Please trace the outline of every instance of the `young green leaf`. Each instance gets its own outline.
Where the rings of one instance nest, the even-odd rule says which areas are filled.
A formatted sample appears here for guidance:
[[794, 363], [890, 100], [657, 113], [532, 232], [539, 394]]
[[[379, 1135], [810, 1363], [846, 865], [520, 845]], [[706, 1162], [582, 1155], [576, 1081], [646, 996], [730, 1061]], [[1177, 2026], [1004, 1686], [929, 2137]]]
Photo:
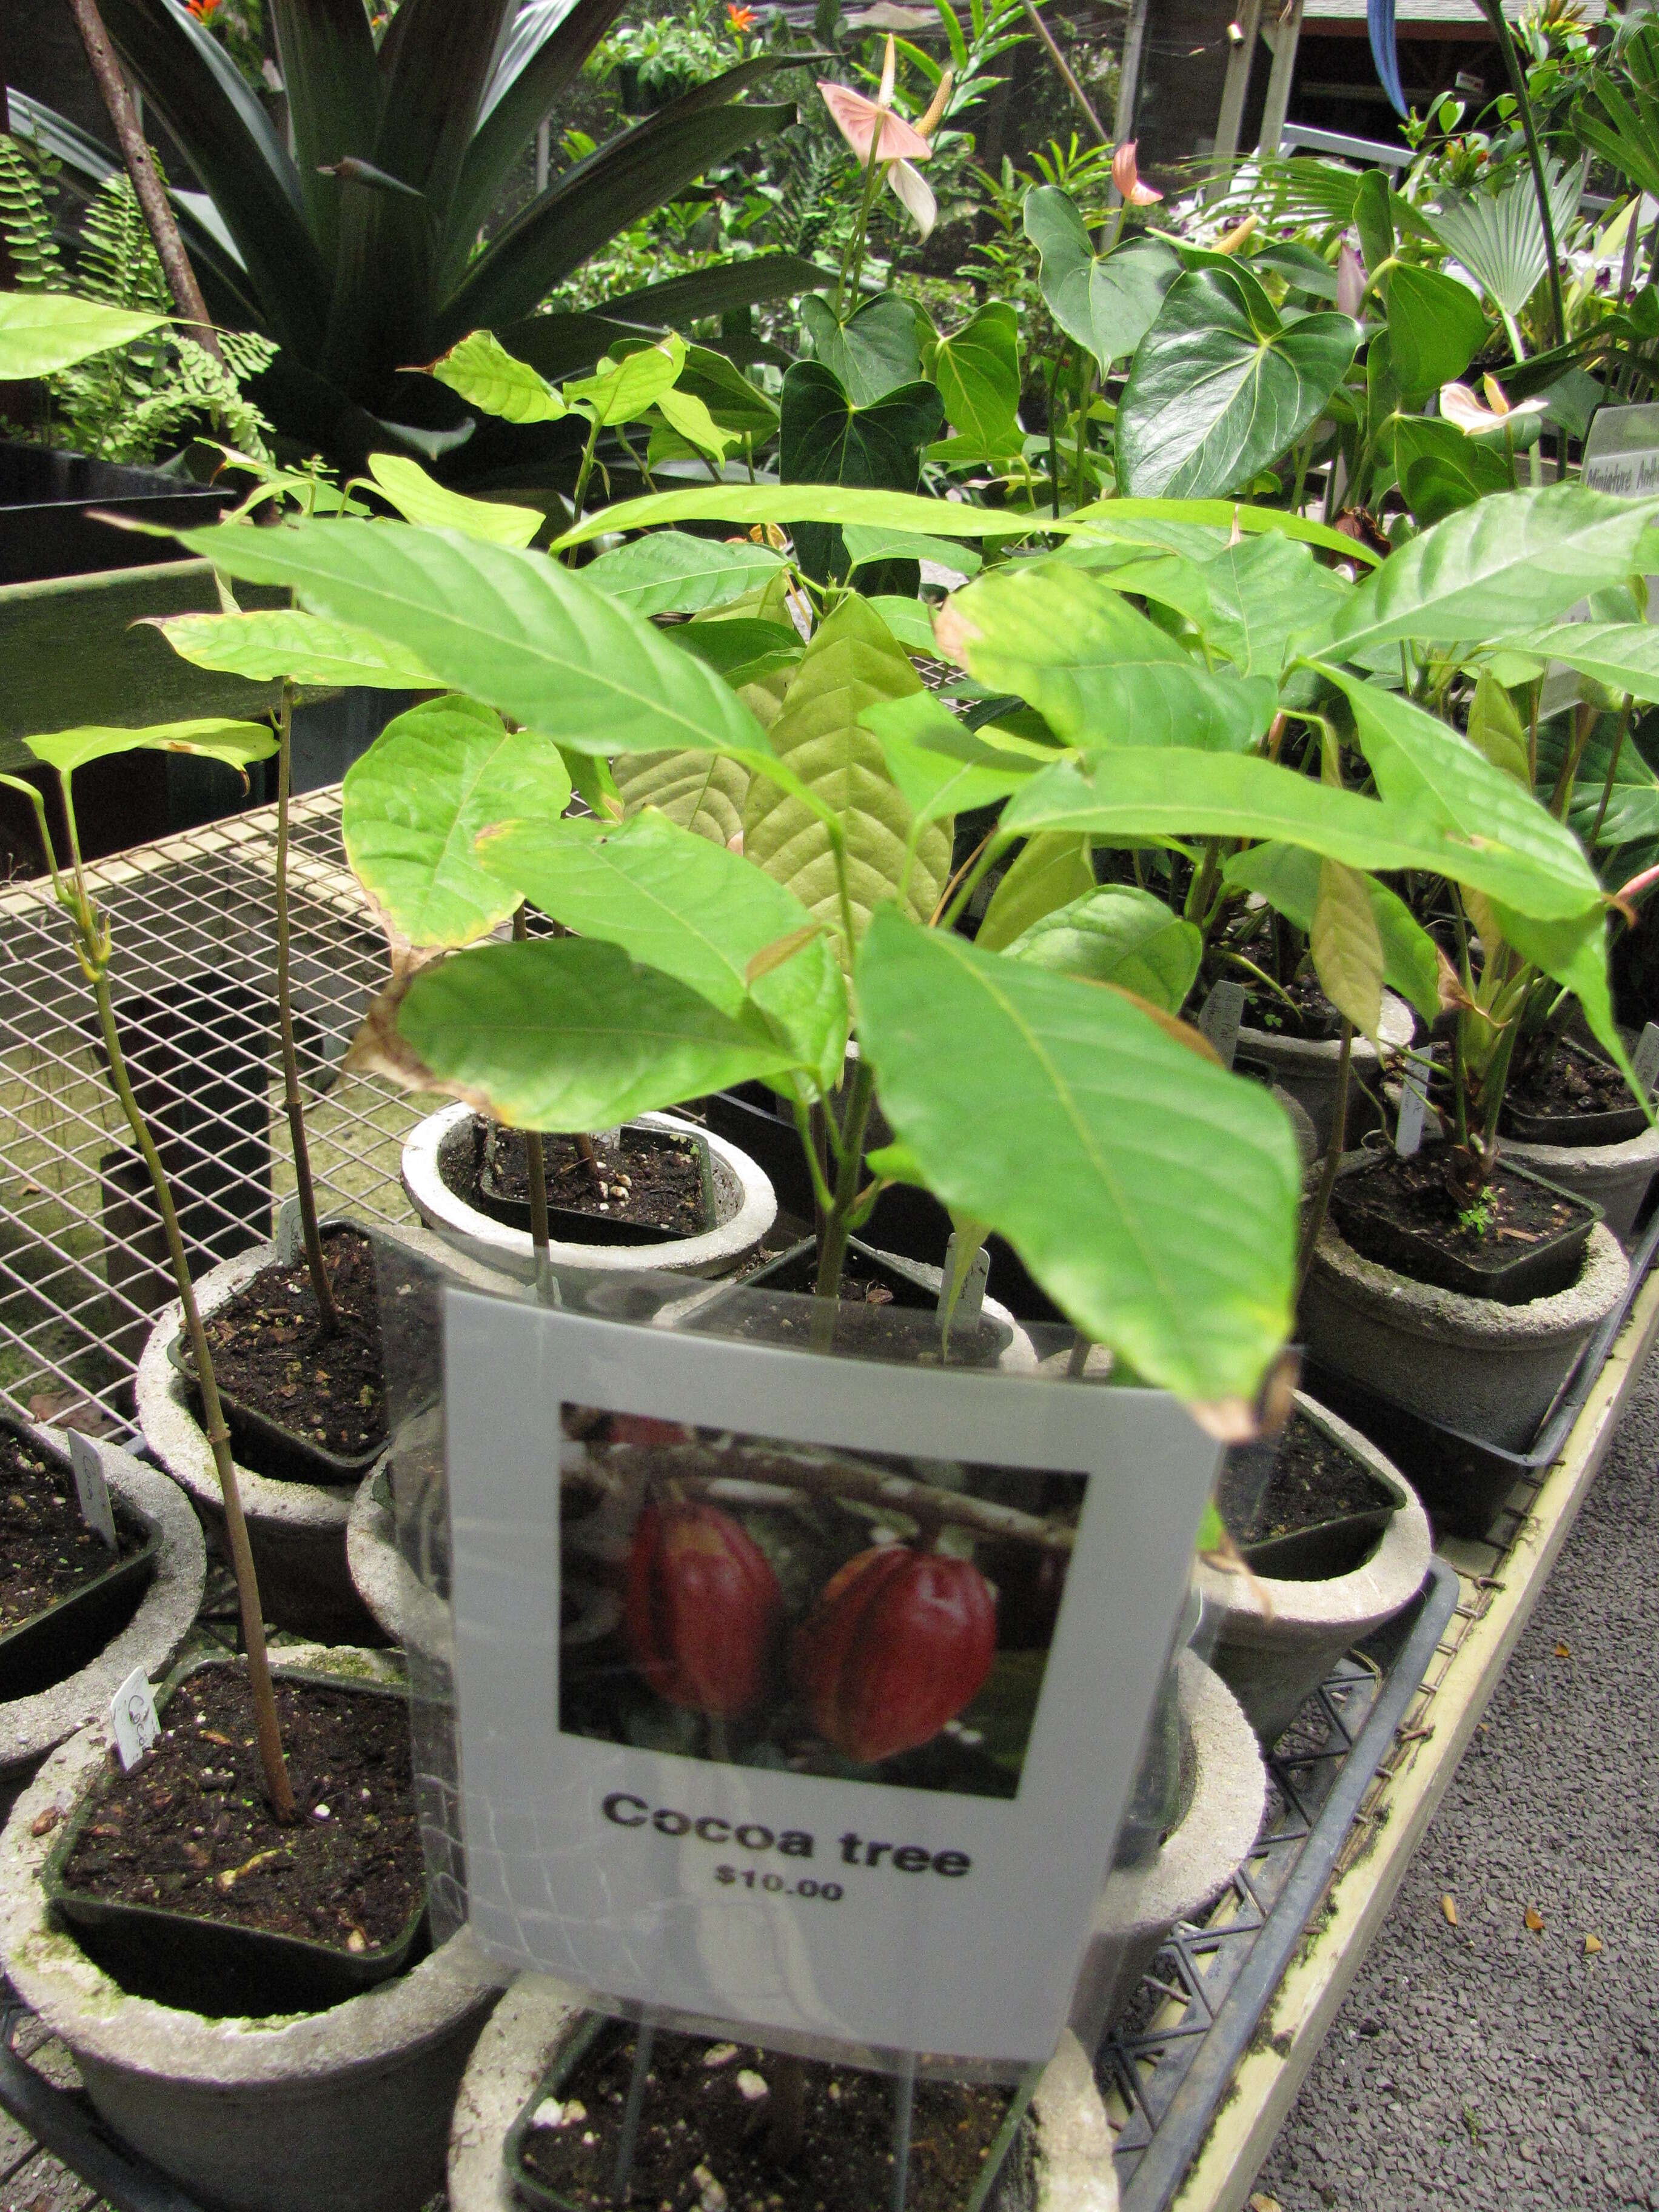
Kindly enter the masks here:
[[276, 753], [278, 740], [269, 725], [222, 718], [205, 718], [132, 728], [89, 725], [25, 738], [29, 752], [65, 776], [94, 761], [137, 750], [177, 752], [215, 759], [240, 769]]
[[563, 399], [530, 365], [509, 354], [489, 331], [476, 330], [430, 366], [428, 373], [483, 412], [522, 424], [558, 420], [568, 411]]
[[454, 696], [417, 706], [392, 721], [347, 774], [343, 790], [343, 832], [348, 861], [397, 939], [416, 948], [461, 946], [485, 935], [513, 913], [518, 901], [501, 878], [482, 868], [473, 849], [477, 835], [497, 823], [525, 817], [556, 821], [571, 799], [570, 780], [556, 745], [533, 732], [507, 732], [497, 713], [472, 701]]
[[776, 574], [783, 565], [782, 556], [768, 547], [750, 543], [731, 544], [700, 538], [672, 530], [640, 537], [601, 554], [582, 571], [583, 580], [644, 616], [669, 612], [692, 613], [728, 604]]
[[567, 407], [584, 413], [601, 427], [614, 427], [641, 419], [677, 382], [686, 359], [684, 342], [672, 333], [660, 342], [643, 345], [618, 361], [603, 360], [595, 375], [566, 383], [562, 391]]
[[800, 636], [792, 623], [778, 623], [754, 617], [737, 617], [732, 618], [677, 624], [662, 633], [674, 646], [716, 670], [734, 687], [761, 680], [780, 669], [792, 667], [800, 660], [804, 649]]
[[[1369, 875], [1362, 876], [1382, 949], [1384, 981], [1431, 1023], [1440, 1012], [1440, 958], [1433, 941], [1398, 896]], [[1271, 842], [1253, 846], [1227, 860], [1223, 880], [1231, 889], [1260, 893], [1304, 936], [1311, 932], [1323, 864], [1316, 853], [1292, 845]]]
[[1060, 329], [1092, 354], [1102, 370], [1133, 352], [1156, 318], [1166, 293], [1182, 271], [1179, 258], [1170, 247], [1155, 240], [1133, 238], [1106, 255], [1096, 255], [1093, 240], [1073, 200], [1056, 186], [1041, 185], [1028, 191], [1022, 212], [1025, 235], [1038, 249], [1042, 297]]
[[465, 496], [438, 483], [411, 458], [387, 453], [370, 454], [367, 465], [371, 477], [385, 498], [410, 523], [458, 531], [485, 542], [520, 548], [527, 546], [547, 520], [543, 511]]
[[1324, 994], [1357, 1030], [1375, 1041], [1380, 1026], [1384, 955], [1365, 878], [1357, 871], [1328, 859], [1321, 860], [1310, 936], [1310, 951]]
[[999, 1231], [1075, 1325], [1126, 1358], [1146, 1380], [1193, 1401], [1249, 1399], [1288, 1329], [1301, 1165], [1288, 1122], [1266, 1091], [1223, 1072], [1121, 993], [980, 951], [951, 933], [922, 930], [885, 911], [872, 921], [857, 973], [861, 1042], [875, 1068], [881, 1105], [898, 1141], [915, 1155], [936, 1196]]
[[952, 431], [976, 453], [987, 458], [1020, 452], [1023, 436], [1018, 416], [1021, 386], [1018, 323], [1012, 307], [995, 301], [980, 309], [960, 331], [937, 342], [930, 368]]
[[895, 560], [933, 562], [967, 580], [978, 574], [983, 563], [980, 552], [945, 538], [915, 531], [853, 525], [843, 529], [843, 539], [854, 571], [862, 565]]
[[0, 291], [0, 383], [25, 381], [60, 372], [98, 354], [134, 342], [161, 326], [165, 317], [124, 311], [71, 295], [29, 290]]
[[155, 624], [177, 654], [193, 665], [256, 681], [290, 681], [301, 686], [353, 686], [395, 690], [437, 688], [437, 679], [413, 655], [362, 630], [350, 629], [290, 607], [219, 614], [190, 614], [155, 619]]
[[1442, 271], [1401, 263], [1387, 277], [1389, 358], [1393, 373], [1408, 404], [1418, 406], [1446, 383], [1461, 378], [1486, 339], [1488, 319], [1475, 292]]
[[877, 736], [889, 772], [918, 823], [940, 820], [1005, 799], [1033, 772], [1034, 762], [988, 746], [968, 731], [932, 692], [921, 691], [869, 708], [861, 717], [862, 725]]
[[1111, 984], [1172, 1015], [1179, 1013], [1197, 975], [1204, 945], [1200, 931], [1152, 895], [1132, 886], [1108, 885], [1089, 890], [1078, 899], [1042, 916], [1006, 947], [1006, 957], [1102, 984]]
[[1030, 836], [998, 884], [981, 920], [975, 942], [986, 952], [1000, 951], [1018, 941], [1046, 916], [1089, 897], [1096, 888], [1088, 836], [1060, 830]]
[[737, 434], [720, 428], [700, 397], [675, 386], [659, 392], [655, 404], [658, 412], [681, 440], [696, 452], [716, 462], [723, 461], [731, 447], [738, 442]]
[[1527, 733], [1510, 696], [1489, 668], [1480, 671], [1468, 715], [1468, 735], [1470, 742], [1491, 764], [1530, 791], [1533, 781], [1529, 760]]
[[1646, 703], [1659, 702], [1659, 627], [1637, 623], [1565, 623], [1503, 640], [1504, 649], [1527, 654], [1542, 667], [1554, 661], [1574, 669], [1616, 691], [1626, 692]]

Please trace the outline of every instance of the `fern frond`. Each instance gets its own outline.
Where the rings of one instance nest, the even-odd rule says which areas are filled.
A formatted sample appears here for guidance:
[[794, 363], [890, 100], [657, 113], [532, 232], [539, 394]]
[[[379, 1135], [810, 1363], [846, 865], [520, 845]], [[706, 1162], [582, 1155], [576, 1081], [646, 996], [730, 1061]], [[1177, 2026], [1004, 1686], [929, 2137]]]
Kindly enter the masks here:
[[0, 134], [0, 228], [18, 289], [63, 289], [64, 271], [55, 237], [52, 204], [58, 193], [51, 168], [33, 151], [7, 134]]

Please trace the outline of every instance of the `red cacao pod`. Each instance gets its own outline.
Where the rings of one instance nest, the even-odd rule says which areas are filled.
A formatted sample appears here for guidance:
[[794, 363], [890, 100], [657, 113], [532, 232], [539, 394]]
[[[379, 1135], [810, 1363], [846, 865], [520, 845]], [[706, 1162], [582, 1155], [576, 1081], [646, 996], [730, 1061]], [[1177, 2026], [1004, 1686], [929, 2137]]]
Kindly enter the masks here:
[[793, 1652], [793, 1679], [818, 1734], [849, 1759], [870, 1764], [925, 1744], [972, 1701], [991, 1671], [996, 1644], [995, 1598], [972, 1561], [894, 1545], [864, 1552], [846, 1563], [826, 1584], [811, 1614], [796, 1632]]
[[637, 1522], [629, 1557], [624, 1617], [627, 1637], [635, 1664], [653, 1689], [672, 1701], [720, 1717], [735, 1717], [756, 1705], [763, 1692], [782, 1604], [779, 1585], [765, 1555], [733, 1517], [703, 1502], [675, 1502], [645, 1507]]

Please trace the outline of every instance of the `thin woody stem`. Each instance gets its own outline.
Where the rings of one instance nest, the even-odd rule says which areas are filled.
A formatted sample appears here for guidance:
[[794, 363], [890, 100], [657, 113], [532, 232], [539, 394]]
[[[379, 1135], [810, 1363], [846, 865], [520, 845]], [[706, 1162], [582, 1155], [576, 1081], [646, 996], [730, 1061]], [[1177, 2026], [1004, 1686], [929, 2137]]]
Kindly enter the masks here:
[[276, 974], [280, 1039], [284, 1084], [284, 1104], [289, 1130], [307, 1264], [317, 1305], [319, 1332], [324, 1340], [337, 1334], [341, 1322], [324, 1257], [299, 1079], [292, 1012], [289, 902], [288, 884], [291, 775], [291, 732], [294, 686], [284, 681], [278, 723], [278, 807], [276, 871]]
[[[525, 1131], [532, 1238], [539, 1267], [550, 1261], [549, 1212], [547, 1200], [545, 1158], [541, 1133], [532, 1130]], [[520, 902], [513, 915], [513, 936], [516, 942], [527, 942], [527, 925], [524, 904]], [[577, 1139], [579, 1150], [586, 1140], [580, 1136]]]

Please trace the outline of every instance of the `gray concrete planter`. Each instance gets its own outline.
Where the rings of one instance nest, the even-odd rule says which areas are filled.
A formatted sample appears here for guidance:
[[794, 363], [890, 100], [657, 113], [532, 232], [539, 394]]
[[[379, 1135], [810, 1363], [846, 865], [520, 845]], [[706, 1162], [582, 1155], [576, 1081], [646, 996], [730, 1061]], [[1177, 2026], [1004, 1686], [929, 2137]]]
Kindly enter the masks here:
[[449, 1607], [404, 1559], [398, 1547], [388, 1454], [364, 1480], [351, 1503], [346, 1532], [347, 1564], [356, 1593], [386, 1641], [447, 1668], [453, 1663], [453, 1646]]
[[[353, 1587], [347, 1560], [346, 1534], [355, 1488], [269, 1479], [237, 1463], [237, 1474], [266, 1620], [277, 1626], [324, 1643], [374, 1643], [380, 1639], [374, 1620]], [[217, 1474], [204, 1430], [193, 1410], [188, 1385], [167, 1359], [167, 1346], [181, 1329], [180, 1306], [175, 1299], [161, 1312], [138, 1364], [135, 1388], [139, 1421], [150, 1450], [187, 1493], [209, 1534], [223, 1546], [224, 1513]], [[516, 1289], [488, 1269], [469, 1262], [441, 1239], [422, 1230], [399, 1226], [395, 1241], [433, 1267], [470, 1288]], [[278, 1255], [275, 1244], [262, 1244], [210, 1270], [194, 1285], [204, 1317], [216, 1311]]]
[[[0, 1959], [22, 2000], [70, 2049], [94, 2106], [114, 2131], [193, 2196], [227, 2212], [414, 2212], [441, 2187], [450, 2112], [471, 2047], [497, 1996], [497, 1979], [464, 1930], [401, 1977], [325, 2012], [259, 2020], [207, 2018], [129, 1995], [102, 1973], [53, 1920], [37, 1878], [56, 1833], [33, 1834], [34, 1823], [49, 1810], [66, 1816], [96, 1778], [111, 1746], [106, 1729], [94, 1724], [56, 1751], [18, 1802], [0, 1840]], [[301, 1647], [281, 1654], [284, 1662], [361, 1676], [375, 1665], [372, 1655]]]
[[1297, 1404], [1306, 1416], [1373, 1473], [1407, 1491], [1408, 1503], [1394, 1514], [1370, 1558], [1346, 1575], [1321, 1580], [1298, 1581], [1226, 1573], [1203, 1559], [1195, 1566], [1194, 1581], [1203, 1597], [1206, 1627], [1217, 1630], [1211, 1662], [1236, 1696], [1261, 1741], [1270, 1748], [1344, 1653], [1412, 1602], [1428, 1571], [1433, 1543], [1426, 1513], [1408, 1484], [1367, 1438], [1300, 1392]]
[[[709, 1146], [719, 1225], [702, 1235], [653, 1244], [574, 1243], [553, 1240], [549, 1246], [553, 1268], [721, 1273], [737, 1266], [757, 1249], [777, 1214], [775, 1192], [760, 1165], [733, 1145], [680, 1116], [651, 1112], [635, 1118], [640, 1126], [699, 1136]], [[504, 1224], [467, 1203], [449, 1188], [440, 1170], [440, 1156], [447, 1140], [474, 1118], [472, 1108], [460, 1103], [428, 1116], [420, 1123], [404, 1146], [401, 1170], [404, 1189], [428, 1227], [465, 1238], [483, 1253], [530, 1267], [535, 1250], [529, 1232]]]
[[[1273, 1070], [1274, 1086], [1285, 1091], [1301, 1106], [1313, 1125], [1318, 1153], [1328, 1146], [1334, 1113], [1340, 1045], [1338, 1041], [1316, 1042], [1287, 1037], [1254, 1027], [1242, 1026], [1238, 1031], [1237, 1054], [1267, 1064]], [[1383, 1046], [1401, 1050], [1410, 1044], [1413, 1030], [1412, 1009], [1394, 994], [1384, 991], [1379, 1030]], [[1378, 1054], [1369, 1039], [1356, 1035], [1352, 1046], [1352, 1072], [1376, 1091], [1379, 1079]], [[1349, 1142], [1354, 1141], [1365, 1126], [1364, 1094], [1350, 1084]]]
[[[199, 1609], [205, 1578], [205, 1552], [201, 1529], [185, 1493], [166, 1474], [101, 1442], [96, 1446], [111, 1492], [148, 1522], [161, 1540], [154, 1571], [130, 1623], [93, 1661], [66, 1679], [36, 1694], [0, 1705], [0, 1820], [48, 1753], [90, 1723], [106, 1715], [113, 1693], [136, 1667], [156, 1681], [168, 1670]], [[17, 1425], [33, 1449], [66, 1468], [70, 1460], [50, 1431]]]
[[[450, 2136], [447, 2178], [449, 2212], [522, 2212], [502, 2160], [506, 2135], [562, 2045], [580, 2024], [586, 2001], [583, 1993], [550, 1977], [523, 1975], [509, 1988], [477, 2044], [456, 2100]], [[1036, 2212], [1115, 2212], [1119, 2197], [1112, 2156], [1112, 2134], [1088, 2057], [1068, 2031], [1042, 2077], [1031, 2106], [1036, 2125]]]
[[1605, 1224], [1623, 1243], [1629, 1243], [1638, 1213], [1659, 1164], [1659, 1127], [1620, 1143], [1574, 1146], [1523, 1142], [1504, 1138], [1502, 1156], [1604, 1209]]
[[1630, 1270], [1616, 1237], [1601, 1224], [1593, 1228], [1578, 1279], [1563, 1291], [1512, 1307], [1423, 1284], [1357, 1254], [1328, 1219], [1322, 1230], [1300, 1309], [1304, 1337], [1314, 1358], [1422, 1415], [1510, 1450], [1526, 1449], [1586, 1341], [1626, 1293]]
[[1182, 1725], [1193, 1765], [1188, 1809], [1153, 1856], [1139, 1864], [1112, 1870], [1099, 1898], [1072, 2007], [1071, 2027], [1084, 2049], [1091, 2053], [1119, 2016], [1176, 1924], [1204, 1913], [1224, 1889], [1255, 1842], [1266, 1806], [1267, 1774], [1251, 1725], [1229, 1687], [1191, 1651], [1182, 1651], [1177, 1657]]

